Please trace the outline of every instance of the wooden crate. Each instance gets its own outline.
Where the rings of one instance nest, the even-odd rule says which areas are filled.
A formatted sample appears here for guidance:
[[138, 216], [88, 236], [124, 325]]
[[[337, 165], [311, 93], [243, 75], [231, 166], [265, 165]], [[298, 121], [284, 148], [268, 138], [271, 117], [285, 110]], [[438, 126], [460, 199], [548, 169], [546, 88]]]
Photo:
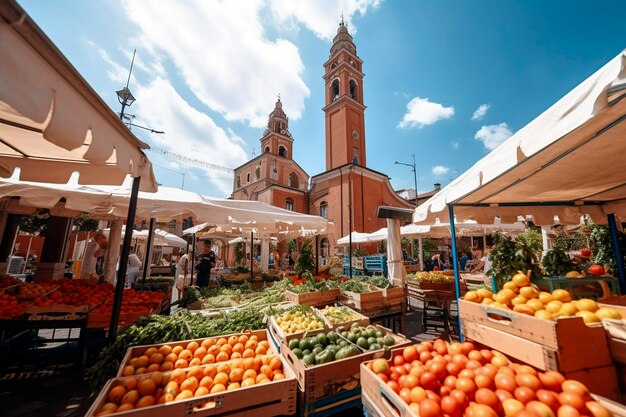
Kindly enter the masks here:
[[362, 326], [366, 326], [370, 324], [369, 318], [350, 308], [346, 306], [341, 306], [351, 311], [360, 317], [357, 319], [351, 320], [335, 324], [331, 323], [321, 310], [318, 310], [320, 315], [324, 320], [328, 328], [333, 329], [337, 327], [342, 326], [349, 329], [352, 324], [356, 323]]
[[321, 306], [333, 304], [341, 298], [341, 291], [337, 288], [334, 289], [304, 293], [296, 293], [289, 290], [285, 291], [285, 299], [296, 304], [311, 306]]
[[360, 313], [370, 318], [373, 318], [385, 315], [405, 312], [406, 304], [404, 300], [399, 301], [395, 304], [374, 306], [373, 308], [359, 310]]
[[[133, 346], [127, 349], [126, 353], [121, 363], [116, 376], [121, 378], [123, 369], [129, 363], [132, 358], [140, 356], [148, 349], [153, 347], [158, 349], [165, 344], [167, 344], [172, 347], [179, 346], [186, 347], [187, 344], [194, 341], [200, 344], [206, 339], [218, 339], [223, 337], [227, 339], [232, 336], [248, 335], [249, 336], [256, 335], [259, 341], [265, 340], [269, 340], [269, 336], [266, 329], [261, 330], [250, 331], [210, 337], [204, 338], [173, 342], [148, 345]], [[270, 342], [270, 351], [267, 353], [280, 353]]]
[[[462, 321], [482, 324], [487, 327], [525, 339], [572, 356], [592, 356], [596, 359], [588, 358], [584, 359], [599, 361], [597, 366], [608, 365], [610, 358], [606, 334], [602, 326], [587, 326], [581, 317], [575, 317], [561, 318], [557, 320], [546, 320], [517, 313], [513, 311], [498, 309], [460, 299], [458, 303], [459, 313]], [[594, 355], [587, 355], [592, 351]]]
[[[124, 412], [123, 416], [144, 417], [164, 416], [173, 417], [183, 417], [191, 415], [195, 417], [215, 416], [242, 417], [254, 415], [256, 417], [271, 417], [279, 415], [292, 415], [296, 413], [297, 391], [297, 381], [292, 369], [283, 362], [283, 368], [285, 379], [238, 389], [231, 391], [227, 391], [170, 403], [156, 405]], [[116, 378], [109, 380], [85, 415], [85, 417], [94, 417], [101, 408], [107, 401], [106, 395], [115, 383], [133, 378], [137, 379], [151, 374]]]
[[[276, 342], [278, 346], [284, 341], [289, 339], [291, 335], [292, 336], [296, 337], [300, 336], [305, 333], [310, 333], [313, 331], [301, 331], [296, 333], [290, 334], [284, 333], [277, 323], [275, 317], [271, 316], [268, 320], [268, 329], [271, 336]], [[328, 331], [330, 330], [326, 325], [323, 329], [315, 329], [315, 331], [320, 330]], [[314, 310], [322, 322], [325, 323], [324, 319]]]
[[363, 284], [367, 286], [372, 290], [370, 292], [362, 293], [357, 293], [341, 290], [341, 295], [342, 303], [353, 305], [356, 309], [366, 309], [385, 304], [385, 297], [382, 290], [364, 283]]
[[[361, 363], [384, 355], [385, 349], [374, 351], [367, 351], [352, 357], [314, 366], [308, 367], [292, 353], [288, 346], [289, 341], [297, 336], [293, 335], [281, 344], [281, 353], [287, 363], [293, 370], [297, 378], [302, 400], [306, 404], [311, 404], [320, 400], [347, 390], [353, 389], [359, 386], [359, 367]], [[400, 348], [411, 345], [411, 341], [400, 335], [395, 334], [381, 326], [373, 325], [395, 339], [394, 348]], [[308, 334], [312, 336], [321, 331], [315, 331]]]

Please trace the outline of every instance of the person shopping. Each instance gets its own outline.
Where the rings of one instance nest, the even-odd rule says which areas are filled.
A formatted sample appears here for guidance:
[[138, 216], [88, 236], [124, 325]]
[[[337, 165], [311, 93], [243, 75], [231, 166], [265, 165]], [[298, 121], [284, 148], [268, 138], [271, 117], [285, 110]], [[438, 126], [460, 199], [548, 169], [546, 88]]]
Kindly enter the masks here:
[[216, 263], [216, 256], [211, 247], [211, 241], [206, 241], [203, 248], [203, 253], [200, 255], [198, 263], [195, 268], [197, 274], [196, 285], [199, 287], [208, 287], [210, 276], [211, 269], [215, 267]]
[[190, 256], [188, 252], [185, 252], [180, 258], [177, 263], [177, 267], [176, 280], [175, 282], [178, 293], [178, 298], [181, 298], [183, 296], [184, 290], [190, 283], [187, 278], [189, 271], [189, 260]]

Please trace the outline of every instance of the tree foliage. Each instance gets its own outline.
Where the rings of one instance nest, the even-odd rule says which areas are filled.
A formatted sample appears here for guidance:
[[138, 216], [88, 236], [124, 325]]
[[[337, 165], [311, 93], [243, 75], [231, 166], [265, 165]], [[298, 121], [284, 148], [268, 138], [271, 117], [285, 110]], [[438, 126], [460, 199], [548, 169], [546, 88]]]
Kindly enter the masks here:
[[45, 234], [47, 224], [48, 214], [40, 215], [25, 216], [21, 217], [18, 224], [19, 230], [32, 234]]
[[80, 213], [82, 214], [75, 218], [74, 223], [74, 230], [77, 232], [83, 231], [92, 232], [98, 230], [99, 222], [91, 218], [89, 214], [85, 213]]
[[312, 240], [307, 238], [304, 241], [300, 249], [298, 258], [295, 267], [295, 272], [301, 276], [305, 273], [312, 274], [314, 270], [315, 266], [313, 251], [313, 247]]
[[542, 235], [540, 231], [532, 228], [528, 228], [528, 229], [521, 233], [516, 236], [516, 241], [521, 242], [535, 252], [539, 252], [542, 251], [543, 247]]

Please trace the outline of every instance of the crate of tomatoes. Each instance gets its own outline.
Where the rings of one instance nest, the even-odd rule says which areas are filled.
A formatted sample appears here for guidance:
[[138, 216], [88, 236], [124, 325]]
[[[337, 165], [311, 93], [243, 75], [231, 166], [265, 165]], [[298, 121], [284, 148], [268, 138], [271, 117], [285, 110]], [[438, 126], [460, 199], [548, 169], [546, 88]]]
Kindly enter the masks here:
[[449, 344], [441, 339], [393, 350], [391, 359], [377, 359], [361, 364], [361, 380], [363, 401], [387, 416], [420, 417], [490, 417], [507, 416], [530, 417], [577, 417], [581, 416], [607, 417], [613, 414], [605, 404], [611, 404], [611, 409], [620, 413], [626, 409], [600, 398], [601, 403], [594, 398], [585, 384], [573, 379], [568, 379], [557, 371], [541, 371], [528, 365], [511, 362], [502, 352], [489, 349], [480, 349], [471, 342]]

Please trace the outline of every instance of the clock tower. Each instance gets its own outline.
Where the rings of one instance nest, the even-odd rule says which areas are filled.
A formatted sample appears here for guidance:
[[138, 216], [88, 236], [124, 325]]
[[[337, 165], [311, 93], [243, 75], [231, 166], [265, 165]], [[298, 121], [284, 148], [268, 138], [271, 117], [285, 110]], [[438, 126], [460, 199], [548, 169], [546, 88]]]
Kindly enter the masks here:
[[342, 19], [331, 48], [329, 60], [324, 64], [325, 72], [324, 76], [326, 104], [324, 108], [326, 132], [326, 169], [331, 170], [337, 167], [352, 163], [365, 167], [366, 161], [364, 119], [364, 112], [366, 108], [363, 103], [363, 85], [362, 60], [358, 57], [355, 44], [345, 24]]

